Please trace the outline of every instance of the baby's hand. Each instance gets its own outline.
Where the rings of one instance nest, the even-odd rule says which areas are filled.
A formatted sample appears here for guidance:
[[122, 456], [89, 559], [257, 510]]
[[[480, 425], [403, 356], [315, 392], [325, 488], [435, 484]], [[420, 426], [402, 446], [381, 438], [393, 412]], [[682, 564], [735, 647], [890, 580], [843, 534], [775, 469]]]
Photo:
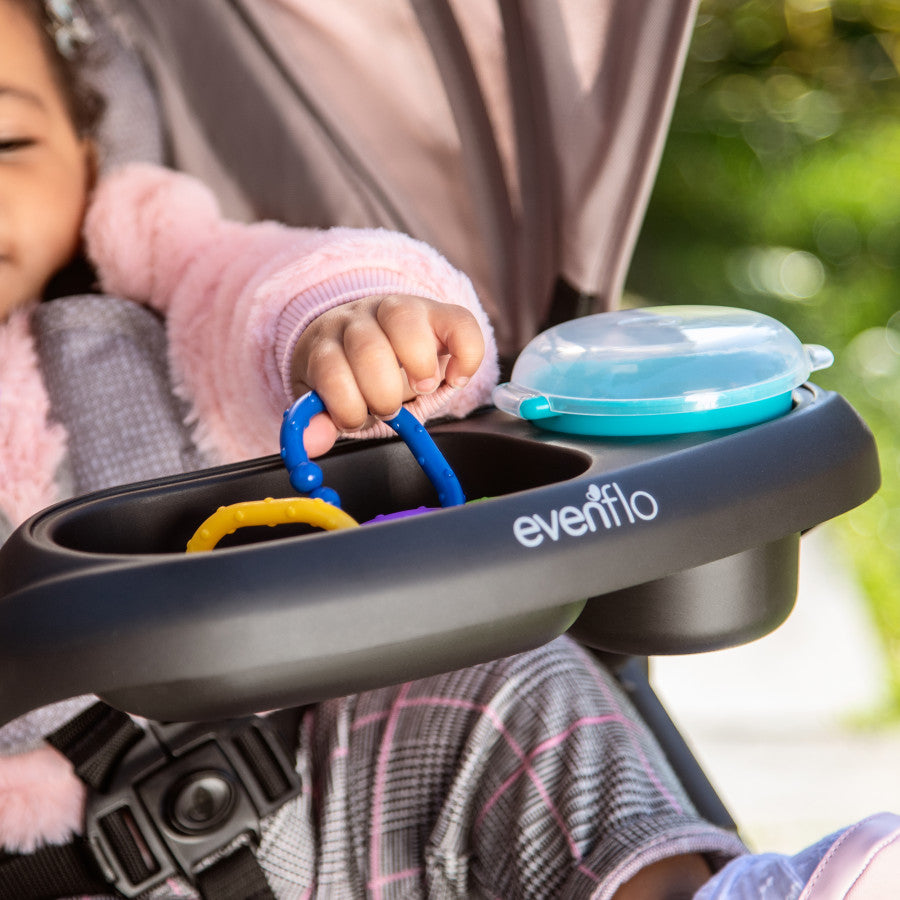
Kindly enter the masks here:
[[435, 391], [443, 381], [455, 387], [463, 387], [479, 368], [484, 352], [484, 339], [475, 317], [462, 306], [404, 295], [363, 298], [329, 310], [311, 322], [297, 342], [292, 362], [292, 384], [297, 397], [313, 388], [320, 394], [329, 414], [314, 417], [303, 438], [308, 455], [315, 456], [329, 450], [340, 432], [361, 430], [372, 415], [385, 420], [396, 414], [404, 401]]

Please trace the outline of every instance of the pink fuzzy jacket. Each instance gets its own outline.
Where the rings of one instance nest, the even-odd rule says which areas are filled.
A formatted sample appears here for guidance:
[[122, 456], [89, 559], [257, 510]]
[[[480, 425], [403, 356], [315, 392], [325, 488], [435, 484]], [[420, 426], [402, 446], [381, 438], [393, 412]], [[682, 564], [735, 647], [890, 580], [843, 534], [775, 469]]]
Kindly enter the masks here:
[[[271, 221], [249, 225], [223, 220], [211, 193], [195, 179], [153, 166], [132, 165], [101, 180], [85, 222], [85, 242], [105, 293], [144, 303], [165, 315], [172, 375], [177, 393], [186, 400], [198, 447], [211, 459], [223, 462], [277, 453], [281, 415], [290, 401], [290, 359], [295, 342], [309, 322], [329, 308], [367, 296], [401, 292], [461, 305], [472, 311], [483, 330], [487, 351], [481, 369], [463, 390], [456, 391], [444, 386], [408, 405], [421, 420], [447, 414], [462, 416], [487, 400], [497, 376], [496, 349], [491, 328], [469, 281], [430, 247], [405, 236], [381, 230], [287, 228]], [[58, 498], [54, 475], [65, 454], [66, 432], [48, 419], [49, 405], [23, 310], [0, 326], [0, 511], [14, 525]], [[44, 842], [63, 842], [80, 829], [83, 790], [66, 761], [51, 748], [31, 742], [0, 757], [0, 847], [27, 852]], [[383, 424], [361, 436], [392, 433]], [[44, 734], [63, 722], [48, 722]]]

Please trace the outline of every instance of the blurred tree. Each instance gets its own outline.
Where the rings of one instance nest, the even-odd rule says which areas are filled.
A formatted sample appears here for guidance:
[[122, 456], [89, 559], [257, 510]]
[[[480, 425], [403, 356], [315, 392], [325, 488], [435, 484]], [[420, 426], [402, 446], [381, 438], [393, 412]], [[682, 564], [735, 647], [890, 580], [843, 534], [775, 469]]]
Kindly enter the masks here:
[[663, 161], [628, 280], [628, 289], [645, 303], [705, 303], [753, 308], [784, 321], [805, 341], [828, 344], [838, 358], [833, 370], [816, 374], [816, 381], [845, 395], [869, 422], [878, 441], [885, 484], [877, 497], [841, 520], [841, 531], [868, 595], [890, 659], [897, 713], [900, 704], [900, 272], [900, 0], [703, 0]]

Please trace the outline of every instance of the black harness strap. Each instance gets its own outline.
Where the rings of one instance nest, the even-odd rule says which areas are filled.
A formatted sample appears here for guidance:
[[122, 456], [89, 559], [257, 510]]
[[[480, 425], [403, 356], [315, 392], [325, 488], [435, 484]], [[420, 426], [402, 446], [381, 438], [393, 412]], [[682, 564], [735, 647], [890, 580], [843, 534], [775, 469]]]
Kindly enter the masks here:
[[127, 715], [102, 703], [95, 703], [47, 737], [47, 741], [72, 762], [75, 773], [86, 785], [96, 790], [103, 790], [112, 771], [128, 750], [142, 738], [143, 732]]
[[72, 761], [77, 775], [89, 786], [84, 838], [21, 855], [0, 853], [0, 900], [49, 900], [76, 895], [138, 897], [171, 878], [186, 877], [206, 900], [276, 900], [253, 851], [260, 838], [260, 821], [300, 792], [301, 784], [292, 762], [301, 710], [287, 710], [265, 718], [253, 716], [216, 723], [170, 724], [150, 723], [144, 732], [125, 714], [97, 702], [46, 739]]
[[61, 897], [82, 896], [108, 896], [115, 893], [103, 875], [86, 841], [79, 837], [68, 844], [60, 846], [46, 846], [28, 855], [0, 854], [0, 898], [11, 900], [56, 900]]
[[200, 872], [197, 877], [197, 885], [202, 897], [212, 900], [276, 900], [251, 849], [246, 846], [241, 846], [227, 856]]

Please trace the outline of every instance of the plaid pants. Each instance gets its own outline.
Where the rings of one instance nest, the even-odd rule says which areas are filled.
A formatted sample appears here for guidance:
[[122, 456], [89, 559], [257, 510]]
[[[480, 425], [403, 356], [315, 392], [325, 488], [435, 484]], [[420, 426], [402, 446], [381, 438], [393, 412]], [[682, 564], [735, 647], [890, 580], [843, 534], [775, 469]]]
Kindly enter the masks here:
[[715, 869], [746, 850], [736, 836], [709, 825], [696, 814], [657, 746], [610, 675], [572, 641], [563, 637], [540, 649], [456, 672], [311, 706], [302, 721], [297, 765], [306, 785], [302, 795], [267, 821], [258, 857], [277, 896], [288, 898], [535, 898], [606, 897], [646, 864], [677, 853], [704, 852]]

